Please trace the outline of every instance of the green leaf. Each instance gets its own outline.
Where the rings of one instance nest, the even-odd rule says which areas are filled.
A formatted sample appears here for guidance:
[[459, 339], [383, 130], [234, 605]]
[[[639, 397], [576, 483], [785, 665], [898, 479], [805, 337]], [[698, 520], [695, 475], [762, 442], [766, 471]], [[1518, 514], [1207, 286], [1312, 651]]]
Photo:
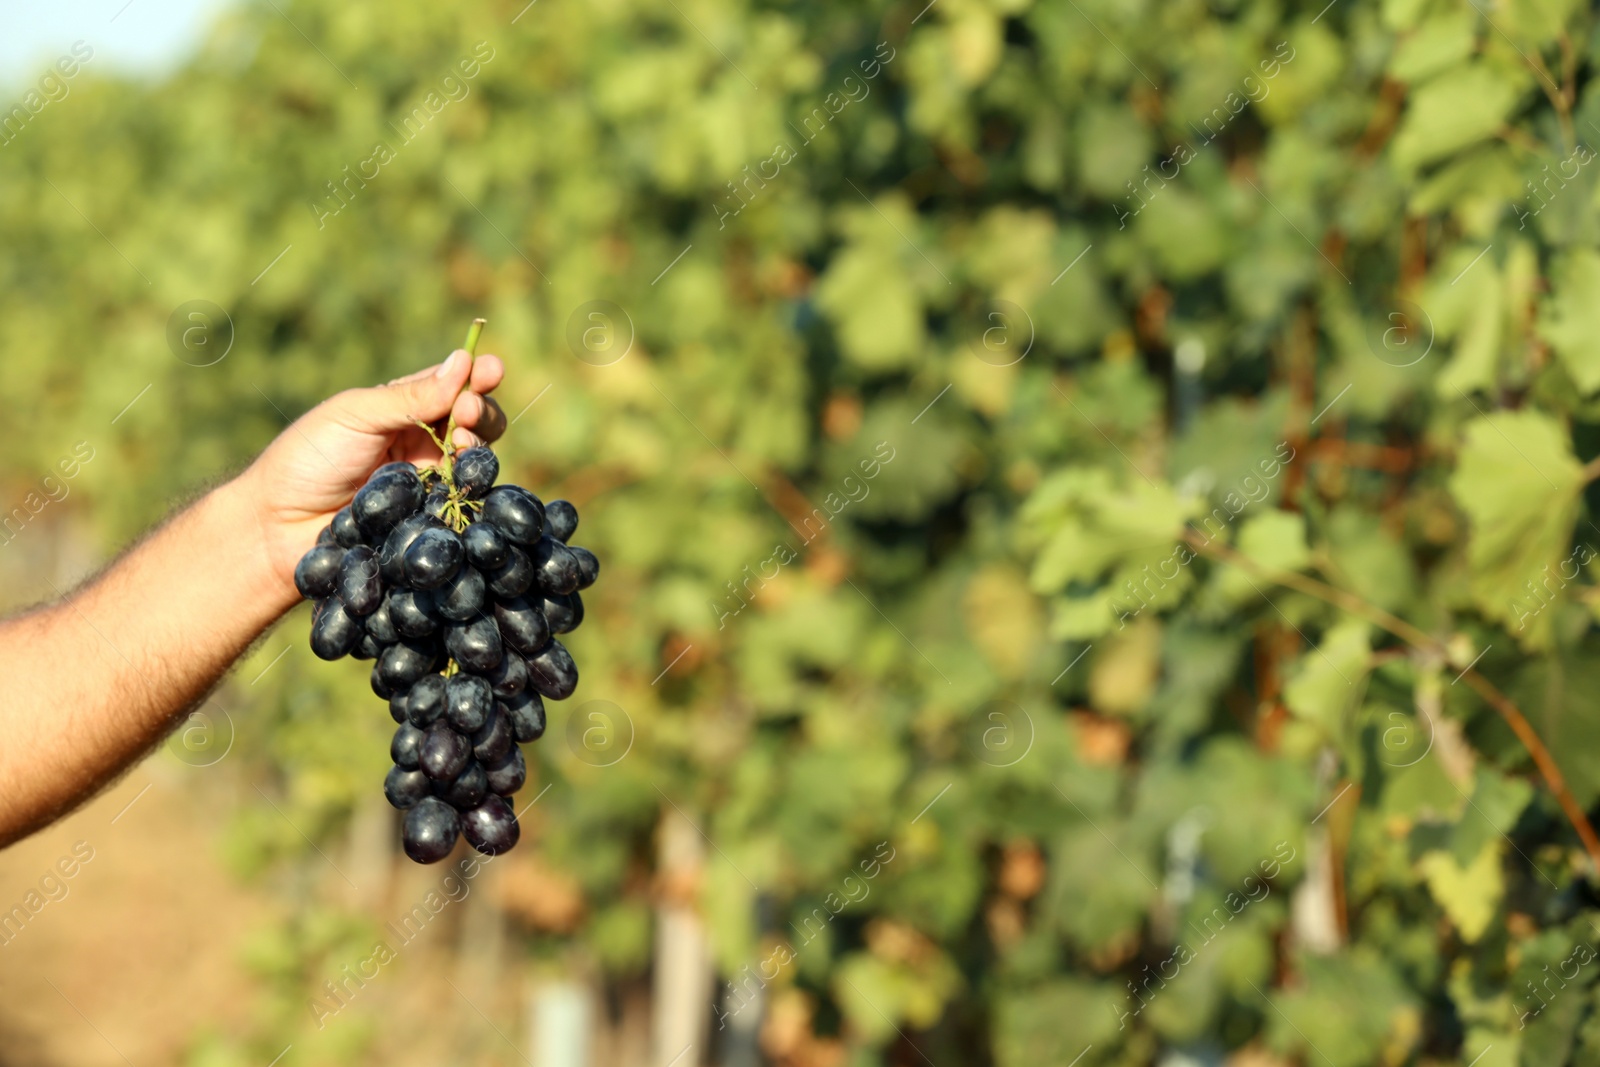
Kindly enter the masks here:
[[1448, 851], [1433, 851], [1424, 856], [1419, 863], [1432, 896], [1449, 917], [1465, 942], [1475, 943], [1486, 931], [1504, 893], [1504, 881], [1501, 869], [1502, 838], [1497, 836], [1487, 841], [1470, 864], [1462, 867]]
[[1125, 997], [1126, 992], [1110, 983], [1065, 977], [1024, 990], [1005, 990], [998, 996], [994, 1054], [1000, 1067], [1038, 1067], [1042, 1064], [1069, 1064], [1092, 1045], [1106, 1046], [1116, 1041], [1119, 1029], [1114, 1009]]
[[1466, 9], [1442, 12], [1428, 18], [1397, 47], [1389, 62], [1389, 72], [1394, 78], [1407, 82], [1418, 82], [1466, 59], [1472, 52], [1476, 43], [1479, 19], [1476, 10]]
[[1337, 737], [1344, 735], [1348, 713], [1362, 694], [1360, 685], [1369, 668], [1370, 650], [1367, 623], [1348, 617], [1329, 629], [1316, 649], [1301, 656], [1298, 669], [1284, 688], [1284, 702], [1296, 715], [1319, 726], [1328, 736]]
[[1467, 425], [1456, 468], [1449, 481], [1450, 493], [1470, 520], [1472, 531], [1468, 554], [1470, 593], [1482, 614], [1507, 624], [1527, 647], [1543, 647], [1549, 641], [1552, 613], [1543, 611], [1524, 624], [1529, 611], [1519, 603], [1527, 584], [1567, 555], [1582, 482], [1581, 471], [1570, 450], [1565, 430], [1554, 419], [1533, 409], [1477, 417]]
[[1559, 258], [1553, 271], [1550, 296], [1544, 302], [1539, 322], [1540, 333], [1552, 346], [1576, 384], [1586, 396], [1600, 390], [1600, 254], [1590, 248], [1572, 249]]
[[1392, 148], [1397, 165], [1410, 171], [1492, 136], [1507, 119], [1522, 93], [1521, 85], [1496, 68], [1482, 62], [1471, 62], [1446, 72], [1413, 92]]
[[[1268, 510], [1243, 519], [1236, 548], [1242, 555], [1269, 570], [1293, 572], [1303, 569], [1310, 561], [1310, 552], [1306, 545], [1304, 516], [1294, 512]], [[1242, 567], [1226, 565], [1216, 568], [1214, 582], [1216, 590], [1237, 604], [1259, 601], [1263, 592], [1263, 581]]]

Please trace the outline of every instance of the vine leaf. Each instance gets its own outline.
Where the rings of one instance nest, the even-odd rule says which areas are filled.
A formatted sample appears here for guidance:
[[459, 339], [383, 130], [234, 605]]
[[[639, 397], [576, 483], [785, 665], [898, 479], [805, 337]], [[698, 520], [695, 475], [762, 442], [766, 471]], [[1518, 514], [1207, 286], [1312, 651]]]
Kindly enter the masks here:
[[1569, 550], [1584, 474], [1571, 453], [1564, 427], [1552, 417], [1533, 410], [1495, 413], [1469, 422], [1457, 466], [1449, 481], [1450, 492], [1470, 520], [1472, 532], [1467, 552], [1470, 596], [1484, 616], [1503, 623], [1528, 649], [1549, 646], [1553, 613], [1541, 609], [1549, 593], [1540, 594], [1547, 572], [1554, 573]]

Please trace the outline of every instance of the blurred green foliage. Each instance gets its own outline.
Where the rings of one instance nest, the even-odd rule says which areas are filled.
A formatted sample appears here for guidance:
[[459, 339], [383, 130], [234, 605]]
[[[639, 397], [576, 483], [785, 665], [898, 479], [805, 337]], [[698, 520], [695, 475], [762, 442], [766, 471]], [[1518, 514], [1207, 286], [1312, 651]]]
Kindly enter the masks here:
[[[1176, 1049], [1206, 1063], [1248, 1049], [1259, 1063], [1581, 1063], [1600, 1049], [1591, 978], [1533, 985], [1595, 932], [1594, 870], [1527, 749], [1461, 672], [1469, 666], [1505, 691], [1549, 745], [1581, 805], [1600, 797], [1594, 708], [1592, 457], [1600, 448], [1600, 241], [1592, 150], [1600, 103], [1586, 76], [1600, 54], [1593, 14], [1568, 0], [1473, 6], [1450, 0], [1312, 3], [941, 0], [934, 4], [522, 3], [315, 5], [284, 0], [231, 13], [196, 59], [156, 86], [86, 76], [0, 152], [0, 387], [20, 419], [0, 448], [10, 471], [47, 469], [80, 438], [104, 451], [80, 481], [111, 544], [242, 463], [296, 414], [335, 390], [395, 376], [441, 354], [475, 313], [511, 367], [501, 402], [519, 418], [499, 449], [509, 477], [584, 509], [581, 536], [607, 567], [573, 647], [585, 679], [574, 702], [614, 701], [632, 748], [602, 767], [559, 707], [538, 749], [542, 859], [582, 890], [577, 928], [530, 938], [529, 953], [554, 959], [581, 945], [619, 982], [649, 967], [653, 830], [669, 797], [715, 842], [699, 890], [723, 978], [758, 960], [883, 840], [898, 850], [879, 878], [775, 982], [854, 1063], [1144, 1064]], [[358, 671], [289, 657], [241, 730], [240, 758], [314, 835], [332, 835], [381, 779], [389, 723]], [[270, 1053], [309, 1025], [296, 997], [362, 938], [336, 919], [315, 919], [254, 953], [282, 996], [262, 1006], [254, 1049]], [[319, 862], [272, 813], [245, 809], [229, 848], [241, 871], [313, 898], [287, 871]], [[168, 315], [199, 298], [226, 308], [236, 335], [227, 359], [197, 368], [168, 351]], [[1296, 858], [1174, 978], [1166, 963], [1285, 841]], [[204, 1062], [234, 1062], [211, 1035]], [[894, 458], [863, 477], [882, 441]]]

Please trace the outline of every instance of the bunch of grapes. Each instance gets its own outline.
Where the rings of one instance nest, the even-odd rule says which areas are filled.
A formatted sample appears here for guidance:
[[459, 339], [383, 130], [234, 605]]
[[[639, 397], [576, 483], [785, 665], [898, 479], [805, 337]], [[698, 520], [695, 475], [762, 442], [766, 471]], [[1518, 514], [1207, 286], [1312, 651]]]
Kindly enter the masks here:
[[547, 727], [543, 698], [563, 699], [574, 693], [579, 672], [557, 636], [574, 630], [585, 616], [580, 591], [595, 583], [600, 565], [593, 552], [567, 544], [578, 524], [577, 510], [564, 499], [546, 503], [519, 485], [496, 485], [499, 461], [487, 446], [449, 452], [450, 428], [439, 442], [448, 462], [436, 468], [401, 462], [381, 466], [334, 519], [295, 568], [296, 586], [314, 605], [310, 644], [317, 657], [331, 661], [347, 655], [374, 662], [370, 683], [398, 725], [389, 749], [394, 763], [383, 786], [389, 803], [405, 811], [403, 846], [416, 863], [434, 863], [449, 855], [461, 834], [481, 853], [497, 855], [515, 846], [521, 831], [508, 799], [526, 782], [526, 764], [519, 745], [537, 740]]

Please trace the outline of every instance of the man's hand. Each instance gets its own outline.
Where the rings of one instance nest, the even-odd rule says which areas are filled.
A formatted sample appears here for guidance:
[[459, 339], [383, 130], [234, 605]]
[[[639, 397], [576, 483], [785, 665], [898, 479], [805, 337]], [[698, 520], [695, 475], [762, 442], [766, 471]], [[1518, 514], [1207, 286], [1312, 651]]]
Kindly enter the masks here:
[[473, 360], [465, 350], [456, 350], [445, 362], [377, 388], [354, 389], [335, 395], [301, 417], [264, 451], [240, 480], [249, 485], [266, 555], [274, 571], [291, 591], [295, 565], [336, 511], [348, 503], [374, 470], [386, 462], [405, 461], [420, 465], [440, 463], [441, 452], [416, 420], [438, 425], [439, 433], [452, 415], [456, 426], [455, 447], [494, 442], [506, 428], [505, 415], [488, 394], [500, 383], [505, 369], [497, 356], [485, 355]]
[[415, 420], [438, 424], [455, 415], [457, 447], [495, 440], [506, 427], [504, 414], [486, 395], [500, 382], [504, 369], [498, 358], [455, 351], [445, 363], [382, 387], [345, 391], [311, 410], [280, 435], [245, 472], [177, 515], [104, 572], [58, 602], [0, 622], [0, 674], [8, 679], [10, 695], [0, 711], [0, 846], [39, 828], [93, 794], [159, 742], [183, 713], [195, 706], [254, 640], [300, 599], [292, 582], [295, 565], [336, 511], [348, 503], [374, 469], [388, 461], [439, 462], [443, 456]]

